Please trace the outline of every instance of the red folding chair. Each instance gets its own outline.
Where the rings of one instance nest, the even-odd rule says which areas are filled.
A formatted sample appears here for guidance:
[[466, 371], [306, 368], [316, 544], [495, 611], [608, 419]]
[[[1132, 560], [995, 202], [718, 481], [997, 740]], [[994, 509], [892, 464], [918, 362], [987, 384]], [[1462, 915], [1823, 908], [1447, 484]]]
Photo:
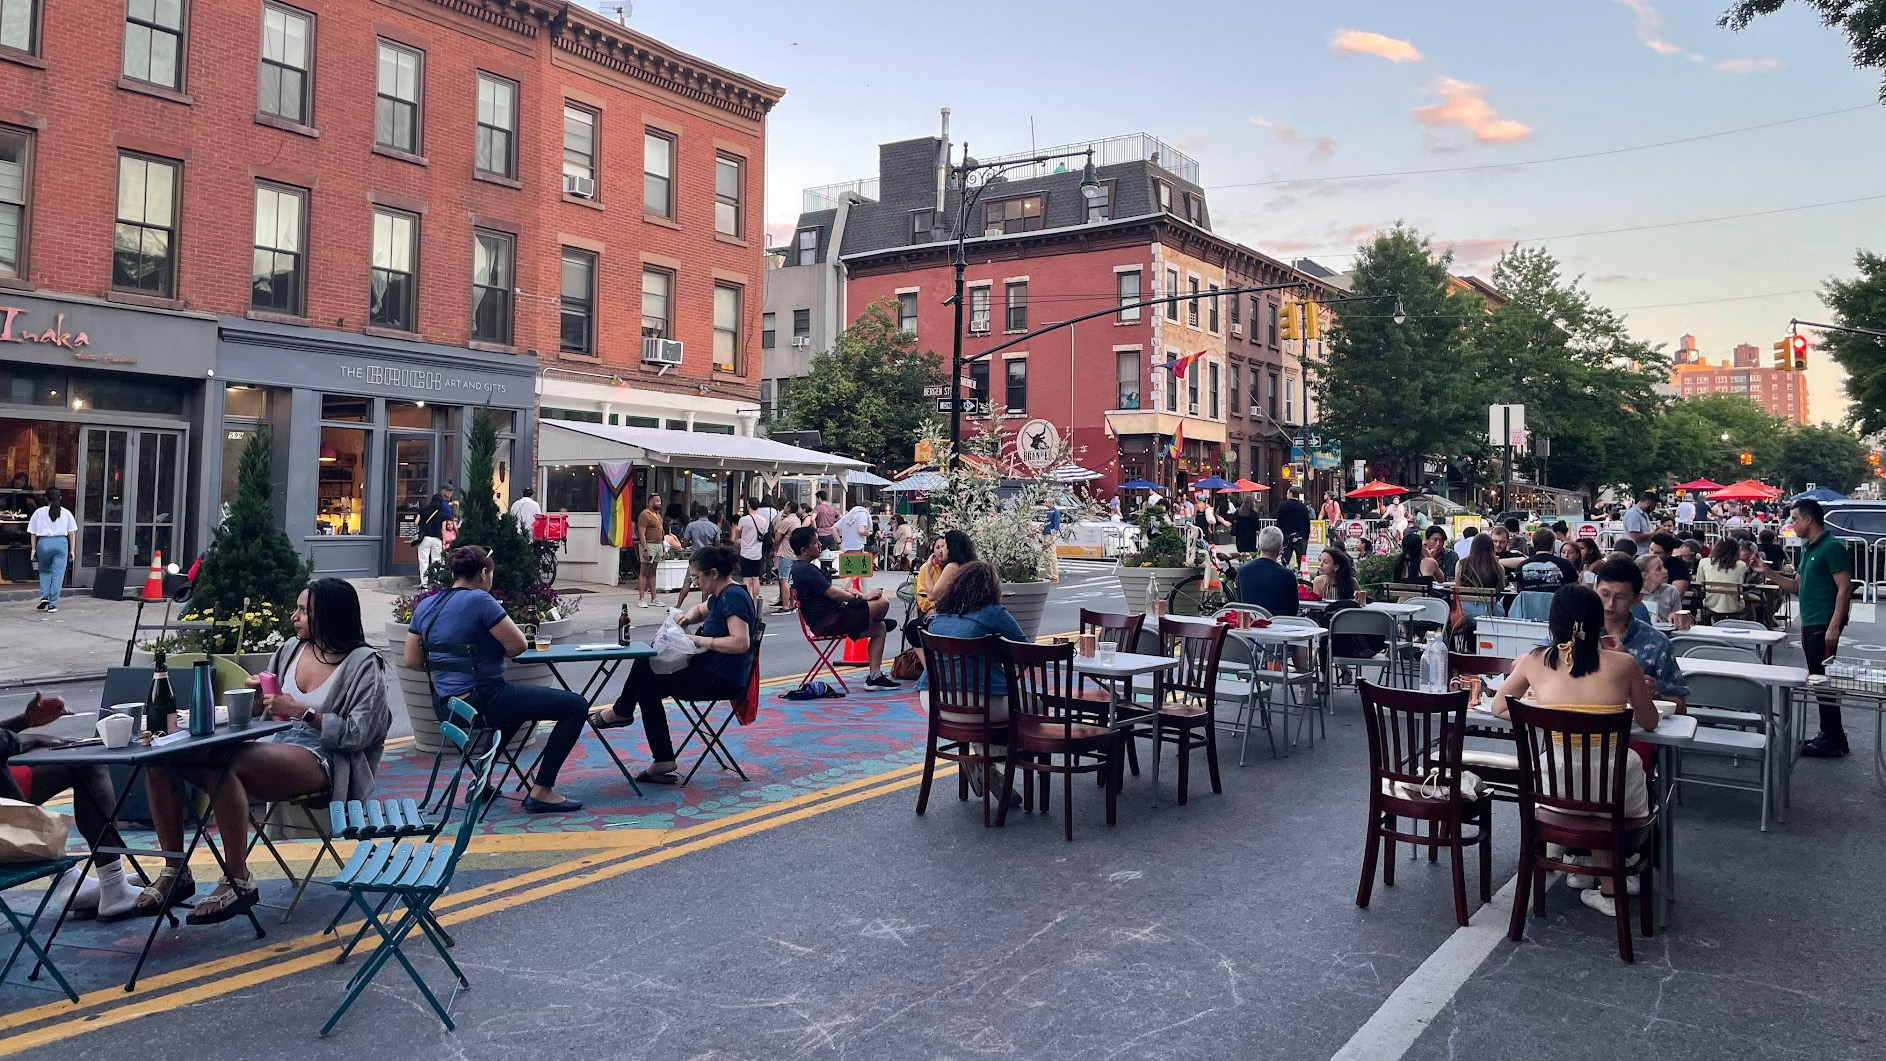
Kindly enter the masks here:
[[[725, 744], [724, 733], [736, 719], [743, 725], [751, 724], [758, 716], [760, 680], [759, 648], [765, 634], [765, 624], [759, 624], [755, 633], [752, 667], [744, 696], [739, 701], [693, 701], [676, 698], [675, 702], [690, 724], [690, 731], [676, 748], [676, 760], [698, 738], [704, 749], [679, 783], [686, 785], [710, 754], [715, 758], [721, 769], [734, 771], [743, 780], [750, 780]], [[724, 703], [728, 711], [716, 724], [713, 720], [714, 707]]]
[[832, 661], [833, 654], [841, 650], [848, 638], [842, 635], [823, 637], [813, 633], [805, 622], [804, 608], [800, 608], [796, 614], [804, 637], [817, 656], [816, 661], [806, 674], [801, 687], [815, 679], [821, 669], [828, 672], [846, 694], [850, 691]]

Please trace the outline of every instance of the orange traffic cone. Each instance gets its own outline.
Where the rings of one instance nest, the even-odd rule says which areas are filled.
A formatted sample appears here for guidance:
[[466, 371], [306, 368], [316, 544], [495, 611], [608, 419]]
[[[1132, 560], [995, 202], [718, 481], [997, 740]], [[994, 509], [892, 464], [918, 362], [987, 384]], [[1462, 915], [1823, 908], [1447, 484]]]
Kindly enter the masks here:
[[[846, 664], [865, 665], [869, 663], [869, 648], [870, 638], [846, 639], [842, 648], [840, 662]], [[854, 576], [851, 580], [853, 591], [862, 592], [862, 580]]]
[[142, 599], [146, 601], [159, 601], [164, 599], [162, 555], [160, 551], [154, 551], [152, 561], [142, 595]]

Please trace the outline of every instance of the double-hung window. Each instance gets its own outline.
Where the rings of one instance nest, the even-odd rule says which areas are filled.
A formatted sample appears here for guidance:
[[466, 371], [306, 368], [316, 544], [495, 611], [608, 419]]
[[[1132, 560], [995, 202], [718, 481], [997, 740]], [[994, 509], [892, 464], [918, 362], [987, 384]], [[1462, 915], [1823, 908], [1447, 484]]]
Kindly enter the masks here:
[[128, 0], [124, 22], [122, 72], [126, 78], [179, 91], [183, 88], [185, 61], [185, 0]]
[[716, 157], [715, 197], [715, 231], [720, 234], [737, 237], [742, 234], [743, 218], [744, 161], [734, 156], [719, 153]]
[[474, 238], [472, 339], [499, 344], [510, 344], [512, 332], [512, 288], [514, 244], [511, 235], [475, 229]]
[[371, 325], [409, 332], [416, 330], [415, 285], [418, 251], [418, 219], [412, 214], [376, 208], [373, 213], [369, 292], [369, 321]]
[[516, 176], [515, 156], [517, 85], [511, 81], [481, 72], [477, 78], [477, 100], [475, 166], [478, 171], [512, 179]]
[[261, 112], [297, 124], [309, 124], [314, 18], [303, 11], [272, 3], [265, 3], [262, 10], [263, 33], [260, 53], [258, 108]]
[[561, 256], [559, 349], [565, 352], [587, 355], [595, 354], [595, 254], [565, 247]]
[[174, 296], [177, 255], [175, 236], [180, 168], [177, 162], [140, 155], [120, 153], [113, 254], [112, 287], [118, 290], [169, 298]]
[[375, 144], [412, 154], [420, 153], [422, 125], [421, 100], [423, 52], [381, 39], [378, 43], [376, 78]]
[[305, 288], [304, 257], [306, 191], [267, 182], [258, 182], [255, 191], [255, 202], [251, 294], [251, 308], [298, 316], [303, 312], [303, 295]]

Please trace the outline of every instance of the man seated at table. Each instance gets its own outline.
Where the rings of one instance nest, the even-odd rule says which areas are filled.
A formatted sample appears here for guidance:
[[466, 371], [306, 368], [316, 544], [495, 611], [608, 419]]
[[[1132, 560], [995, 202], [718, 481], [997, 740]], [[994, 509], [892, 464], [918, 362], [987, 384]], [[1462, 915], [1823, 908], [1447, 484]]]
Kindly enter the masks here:
[[1677, 714], [1686, 713], [1686, 698], [1690, 690], [1687, 681], [1678, 667], [1670, 640], [1650, 624], [1632, 615], [1632, 609], [1641, 599], [1644, 584], [1643, 575], [1635, 562], [1613, 558], [1599, 567], [1596, 589], [1603, 607], [1606, 634], [1615, 640], [1617, 648], [1633, 656], [1652, 685], [1653, 697], [1675, 701]]
[[[117, 799], [107, 769], [101, 766], [12, 766], [7, 762], [12, 756], [43, 747], [62, 747], [65, 739], [25, 731], [44, 727], [70, 714], [63, 699], [36, 693], [19, 715], [0, 721], [0, 764], [9, 767], [0, 771], [0, 796], [41, 805], [70, 788], [74, 793], [73, 817], [80, 833], [91, 847], [124, 845], [108, 816]], [[98, 856], [96, 879], [83, 877], [78, 867], [60, 875], [46, 909], [61, 909], [73, 887], [79, 888], [73, 907], [74, 913], [112, 921], [129, 914], [140, 892], [126, 881], [120, 855]]]
[[818, 562], [821, 544], [816, 527], [803, 526], [791, 533], [788, 543], [797, 558], [790, 575], [806, 628], [819, 637], [869, 638], [869, 665], [865, 686], [875, 689], [898, 689], [900, 684], [882, 672], [882, 659], [887, 634], [896, 627], [895, 621], [886, 618], [891, 603], [880, 588], [862, 592], [836, 587]]
[[1238, 602], [1264, 608], [1274, 616], [1294, 616], [1298, 614], [1298, 581], [1294, 572], [1279, 561], [1285, 545], [1285, 535], [1277, 526], [1262, 529], [1256, 542], [1260, 556], [1242, 565], [1236, 576]]
[[1534, 552], [1518, 566], [1516, 578], [1517, 595], [1508, 614], [1514, 618], [1541, 621], [1547, 619], [1553, 596], [1561, 586], [1579, 583], [1578, 573], [1569, 562], [1556, 554], [1558, 541], [1553, 531], [1542, 528], [1534, 533], [1532, 541]]

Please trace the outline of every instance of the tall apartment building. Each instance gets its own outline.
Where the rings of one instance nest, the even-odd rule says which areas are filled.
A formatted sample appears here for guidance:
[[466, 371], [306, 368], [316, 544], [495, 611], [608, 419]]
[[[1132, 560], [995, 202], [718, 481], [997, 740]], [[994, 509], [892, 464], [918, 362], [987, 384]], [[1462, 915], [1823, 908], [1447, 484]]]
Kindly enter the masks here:
[[[970, 363], [966, 371], [996, 421], [1012, 433], [1030, 416], [1052, 420], [1073, 441], [1079, 462], [1113, 483], [1140, 477], [1174, 486], [1226, 469], [1235, 422], [1241, 459], [1252, 429], [1245, 401], [1234, 416], [1227, 391], [1235, 365], [1239, 378], [1269, 379], [1268, 371], [1250, 367], [1270, 355], [1241, 337], [1230, 346], [1234, 312], [1241, 326], [1248, 305], [1218, 293], [1235, 285], [1232, 274], [1321, 283], [1214, 234], [1196, 162], [1153, 136], [1137, 134], [1093, 142], [1100, 195], [1083, 197], [1080, 159], [1024, 167], [982, 190], [968, 219], [965, 353], [974, 356], [1047, 324], [1161, 295], [1194, 296], [1165, 306], [1121, 310]], [[828, 336], [874, 303], [887, 302], [923, 348], [947, 354], [951, 347], [953, 270], [959, 191], [946, 188], [940, 239], [935, 238], [940, 138], [926, 137], [881, 145], [877, 179], [817, 190], [770, 282], [768, 308], [783, 331], [787, 312], [808, 311], [807, 326]], [[796, 351], [781, 356], [777, 341], [763, 374], [774, 389], [802, 370]], [[806, 269], [803, 294], [778, 277]], [[1182, 378], [1164, 367], [1196, 353]], [[1086, 150], [1084, 143], [1017, 156]], [[789, 290], [808, 305], [786, 305]], [[1179, 439], [1176, 459], [1166, 450]]]
[[1697, 352], [1693, 336], [1684, 336], [1680, 342], [1670, 379], [1670, 393], [1679, 399], [1712, 394], [1735, 394], [1748, 398], [1772, 416], [1805, 425], [1808, 417], [1807, 385], [1802, 373], [1789, 369], [1760, 367], [1760, 348], [1746, 343], [1736, 346], [1731, 356], [1715, 366]]
[[[692, 57], [575, 5], [349, 0], [198, 0], [152, 5], [109, 0], [4, 0], [0, 50], [0, 481], [64, 487], [82, 525], [77, 578], [199, 550], [234, 491], [237, 455], [262, 424], [274, 429], [278, 517], [321, 574], [372, 575], [415, 571], [410, 532], [422, 501], [462, 472], [471, 413], [487, 406], [500, 423], [500, 493], [531, 481], [539, 392], [556, 415], [751, 430], [763, 255], [759, 233], [765, 117], [781, 91]], [[0, 578], [17, 579], [24, 561], [18, 524], [0, 516]]]

